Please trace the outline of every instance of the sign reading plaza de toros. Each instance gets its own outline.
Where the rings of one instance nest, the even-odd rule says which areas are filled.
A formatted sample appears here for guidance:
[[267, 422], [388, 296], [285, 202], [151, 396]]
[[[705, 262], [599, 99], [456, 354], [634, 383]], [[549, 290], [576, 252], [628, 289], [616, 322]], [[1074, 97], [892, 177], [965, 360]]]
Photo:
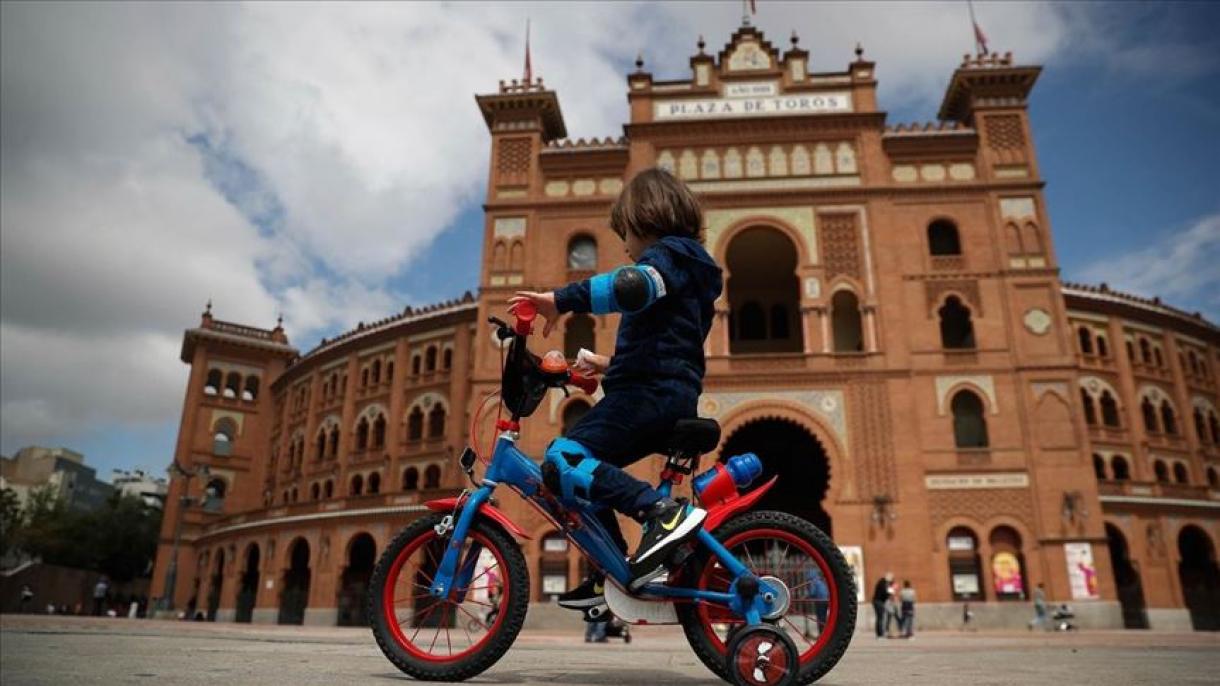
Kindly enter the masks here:
[[790, 95], [777, 95], [774, 82], [730, 84], [726, 89], [725, 97], [704, 99], [684, 99], [662, 100], [654, 102], [654, 120], [666, 120], [751, 116], [786, 115], [851, 112], [852, 108], [850, 93], [842, 92]]

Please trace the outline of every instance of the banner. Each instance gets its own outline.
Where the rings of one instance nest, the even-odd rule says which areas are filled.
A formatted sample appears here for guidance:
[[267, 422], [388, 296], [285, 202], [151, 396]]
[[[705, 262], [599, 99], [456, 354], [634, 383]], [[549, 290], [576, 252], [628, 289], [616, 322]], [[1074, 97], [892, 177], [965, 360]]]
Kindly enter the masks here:
[[1094, 563], [1091, 544], [1086, 542], [1064, 543], [1066, 561], [1071, 595], [1074, 600], [1096, 599], [1100, 597], [1097, 587], [1096, 569]]
[[1024, 596], [1024, 587], [1019, 560], [1012, 552], [1000, 552], [993, 555], [992, 562], [993, 583], [996, 594], [1000, 596]]

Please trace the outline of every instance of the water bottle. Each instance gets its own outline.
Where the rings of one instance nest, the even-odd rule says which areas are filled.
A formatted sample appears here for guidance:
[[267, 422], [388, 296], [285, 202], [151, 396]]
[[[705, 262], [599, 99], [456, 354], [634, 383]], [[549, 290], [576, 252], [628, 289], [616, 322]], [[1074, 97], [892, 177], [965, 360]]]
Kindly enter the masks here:
[[714, 505], [736, 497], [739, 488], [744, 488], [756, 479], [762, 472], [761, 460], [753, 453], [745, 453], [731, 458], [725, 463], [717, 463], [710, 469], [695, 477], [692, 482], [694, 492], [704, 506]]

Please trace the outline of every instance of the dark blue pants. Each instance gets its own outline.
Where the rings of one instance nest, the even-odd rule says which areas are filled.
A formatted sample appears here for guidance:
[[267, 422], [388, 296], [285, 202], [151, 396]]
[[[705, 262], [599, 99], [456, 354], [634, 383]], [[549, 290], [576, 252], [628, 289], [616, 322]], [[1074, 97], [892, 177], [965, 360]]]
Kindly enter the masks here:
[[607, 507], [599, 511], [598, 519], [625, 554], [627, 546], [614, 513], [619, 512], [637, 519], [661, 498], [660, 493], [650, 485], [629, 475], [623, 468], [663, 449], [665, 441], [677, 420], [696, 416], [698, 395], [694, 390], [657, 382], [640, 384], [613, 389], [569, 430], [566, 437], [582, 444], [602, 463], [594, 470], [590, 496], [593, 500]]

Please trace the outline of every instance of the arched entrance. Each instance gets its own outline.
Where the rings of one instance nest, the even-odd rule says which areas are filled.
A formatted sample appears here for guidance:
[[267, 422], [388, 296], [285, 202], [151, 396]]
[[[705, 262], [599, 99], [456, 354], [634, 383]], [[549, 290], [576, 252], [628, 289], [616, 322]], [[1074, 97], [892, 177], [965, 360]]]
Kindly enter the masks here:
[[1140, 574], [1129, 559], [1129, 549], [1124, 536], [1116, 526], [1106, 523], [1105, 527], [1110, 555], [1112, 570], [1123, 615], [1124, 627], [1130, 629], [1145, 629], [1149, 627]]
[[1179, 577], [1185, 603], [1190, 613], [1193, 628], [1197, 630], [1220, 630], [1220, 568], [1217, 564], [1214, 547], [1208, 535], [1197, 526], [1187, 525], [1181, 530], [1178, 540], [1180, 558]]
[[278, 624], [303, 624], [310, 589], [311, 573], [309, 565], [310, 552], [308, 543], [303, 539], [297, 538], [290, 548], [290, 566], [283, 577], [278, 620]]
[[376, 557], [376, 546], [372, 536], [367, 533], [361, 533], [352, 539], [348, 551], [348, 562], [341, 577], [337, 601], [338, 617], [338, 626], [368, 626], [367, 601], [367, 592]]
[[772, 227], [759, 226], [746, 229], [732, 237], [726, 252], [726, 261], [729, 271], [727, 293], [730, 309], [730, 353], [800, 352], [804, 349], [800, 312], [800, 289], [797, 274], [798, 252], [791, 239], [781, 231]]
[[240, 584], [237, 597], [237, 603], [235, 621], [242, 623], [248, 623], [252, 621], [252, 614], [256, 602], [259, 579], [260, 552], [257, 544], [252, 543], [247, 547], [244, 570], [240, 579]]
[[216, 554], [213, 573], [209, 585], [209, 593], [207, 602], [206, 621], [215, 621], [220, 603], [221, 594], [223, 586], [223, 577], [225, 556], [223, 548], [218, 548]]
[[826, 495], [830, 478], [830, 465], [828, 455], [817, 437], [795, 421], [775, 418], [751, 420], [729, 435], [720, 454], [721, 461], [746, 452], [756, 453], [763, 463], [763, 472], [756, 484], [765, 482], [775, 476], [780, 478], [754, 508], [789, 512], [811, 522], [832, 537], [832, 522], [822, 503]]

